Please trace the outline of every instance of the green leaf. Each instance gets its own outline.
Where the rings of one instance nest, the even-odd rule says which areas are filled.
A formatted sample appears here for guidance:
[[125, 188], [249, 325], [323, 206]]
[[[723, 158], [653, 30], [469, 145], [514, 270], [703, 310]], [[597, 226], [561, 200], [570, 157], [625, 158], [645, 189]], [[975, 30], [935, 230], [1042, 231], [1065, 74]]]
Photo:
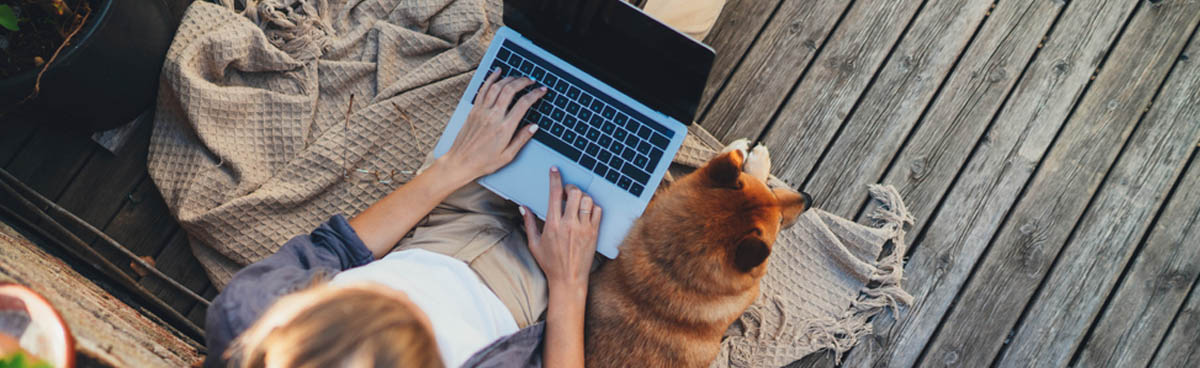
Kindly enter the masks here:
[[9, 5], [0, 5], [0, 26], [1, 26], [11, 31], [18, 31], [19, 29], [17, 18], [13, 11]]

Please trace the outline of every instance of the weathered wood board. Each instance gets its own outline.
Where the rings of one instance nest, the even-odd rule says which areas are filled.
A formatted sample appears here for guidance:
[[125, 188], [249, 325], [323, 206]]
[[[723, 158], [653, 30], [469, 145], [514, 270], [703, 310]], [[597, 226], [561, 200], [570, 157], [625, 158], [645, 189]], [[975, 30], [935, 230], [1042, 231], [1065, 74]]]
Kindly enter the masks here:
[[[977, 271], [960, 294], [956, 307], [951, 310], [926, 351], [923, 365], [950, 365], [978, 366], [991, 364], [1020, 317], [1073, 232], [1074, 226], [1087, 209], [1090, 201], [1155, 93], [1178, 56], [1200, 16], [1200, 3], [1179, 1], [1141, 7], [1066, 126], [1032, 181], [991, 244], [988, 254], [976, 267]], [[1123, 162], [1122, 167], [1153, 166], [1157, 157], [1148, 157], [1160, 147], [1132, 145], [1124, 155], [1132, 158]], [[1040, 330], [1038, 324], [1028, 324], [1013, 343], [1026, 339], [1033, 344], [1046, 342], [1029, 334]], [[1111, 228], [1115, 239], [1123, 239], [1127, 234], [1140, 232], [1137, 226]], [[1174, 131], [1172, 124], [1150, 126], [1138, 133], [1159, 136], [1158, 130]], [[1002, 360], [1002, 365], [1016, 364], [1030, 357], [1014, 355], [1014, 359]], [[1061, 353], [1042, 357], [1046, 364], [1057, 364]], [[1092, 231], [1108, 231], [1101, 220]], [[1155, 186], [1162, 176], [1155, 170], [1155, 181], [1144, 184]], [[1035, 310], [1029, 314], [1032, 320], [1038, 318]], [[1090, 306], [1080, 305], [1069, 309], [1085, 309]], [[1060, 295], [1045, 291], [1042, 295]], [[1141, 218], [1134, 223], [1145, 224]]]
[[197, 346], [191, 344], [112, 296], [56, 258], [48, 255], [7, 225], [0, 223], [0, 247], [5, 251], [0, 254], [0, 279], [16, 281], [41, 293], [62, 315], [76, 339], [78, 351], [104, 364], [123, 367], [186, 367], [200, 360]]
[[[901, 311], [899, 321], [889, 317], [877, 318], [873, 326], [879, 337], [855, 347], [848, 356], [845, 366], [913, 366], [972, 270], [1049, 147], [1052, 141], [1133, 9], [1134, 3], [1097, 0], [1083, 0], [1066, 9], [1055, 29], [1026, 71], [973, 155], [961, 170], [937, 212], [930, 212], [930, 203], [909, 202], [910, 209], [918, 212], [918, 224], [926, 224], [920, 243], [915, 244], [906, 268], [904, 288], [915, 297], [914, 305]], [[902, 162], [892, 170], [886, 182], [894, 182], [908, 170]], [[1000, 4], [995, 11], [1004, 13], [1006, 4]], [[918, 225], [910, 238], [923, 228]], [[919, 145], [919, 137], [912, 143]]]
[[722, 10], [712, 30], [706, 38], [704, 42], [714, 49], [716, 56], [697, 111], [697, 120], [704, 114], [712, 98], [725, 84], [729, 76], [751, 46], [761, 30], [767, 24], [771, 15], [783, 0], [728, 0]]
[[1188, 301], [1184, 308], [1179, 311], [1172, 327], [1156, 353], [1150, 367], [1160, 368], [1183, 367], [1195, 367], [1200, 366], [1200, 346], [1197, 342], [1197, 336], [1200, 336], [1200, 282], [1194, 282]]

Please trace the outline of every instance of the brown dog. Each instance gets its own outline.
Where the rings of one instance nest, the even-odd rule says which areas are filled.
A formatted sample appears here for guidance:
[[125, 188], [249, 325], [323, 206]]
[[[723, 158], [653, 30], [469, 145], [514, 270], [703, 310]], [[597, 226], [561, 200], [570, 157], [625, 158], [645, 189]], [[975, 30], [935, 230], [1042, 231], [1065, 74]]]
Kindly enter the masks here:
[[766, 271], [766, 261], [779, 230], [791, 224], [810, 204], [809, 196], [786, 189], [769, 189], [765, 183], [770, 164], [766, 147], [756, 147], [747, 157], [748, 141], [739, 141], [695, 172], [682, 178], [657, 195], [625, 239], [618, 257], [604, 265], [591, 276], [585, 326], [585, 354], [588, 367], [707, 367], [718, 354], [723, 333], [749, 306], [759, 294], [759, 281]]

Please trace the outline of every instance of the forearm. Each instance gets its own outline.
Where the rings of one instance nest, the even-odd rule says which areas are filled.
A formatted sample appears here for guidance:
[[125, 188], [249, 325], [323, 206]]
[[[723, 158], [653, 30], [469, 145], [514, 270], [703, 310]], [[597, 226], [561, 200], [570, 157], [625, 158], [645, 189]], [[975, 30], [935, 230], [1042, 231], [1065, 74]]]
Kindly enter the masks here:
[[412, 229], [427, 214], [453, 192], [470, 182], [474, 177], [446, 164], [439, 160], [427, 169], [402, 186], [372, 205], [349, 221], [351, 226], [377, 259], [382, 257]]
[[550, 289], [549, 302], [546, 318], [546, 330], [543, 354], [544, 366], [550, 368], [573, 367], [584, 367], [584, 341], [583, 337], [587, 286], [564, 286], [560, 287], [552, 285]]

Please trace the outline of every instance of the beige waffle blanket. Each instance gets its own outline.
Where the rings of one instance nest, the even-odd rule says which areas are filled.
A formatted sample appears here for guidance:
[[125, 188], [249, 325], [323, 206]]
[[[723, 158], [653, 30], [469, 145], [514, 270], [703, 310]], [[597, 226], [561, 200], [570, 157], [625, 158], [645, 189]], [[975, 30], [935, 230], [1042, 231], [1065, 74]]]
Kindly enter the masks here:
[[[223, 286], [240, 267], [270, 255], [290, 237], [310, 231], [334, 213], [356, 213], [408, 180], [436, 141], [500, 22], [500, 0], [236, 0], [223, 0], [222, 4], [196, 2], [189, 8], [170, 49], [162, 71], [149, 163], [150, 173], [174, 215], [188, 232], [191, 248], [217, 286]], [[762, 296], [730, 330], [715, 366], [781, 366], [822, 348], [844, 353], [871, 329], [866, 319], [912, 298], [900, 288], [904, 225], [911, 221], [897, 193], [889, 187], [872, 187], [872, 192], [882, 205], [872, 216], [880, 224], [869, 228], [815, 209], [781, 236], [771, 257]], [[711, 157], [720, 143], [696, 126], [675, 161], [678, 165], [695, 167]], [[885, 242], [895, 245], [893, 254], [878, 261]]]

